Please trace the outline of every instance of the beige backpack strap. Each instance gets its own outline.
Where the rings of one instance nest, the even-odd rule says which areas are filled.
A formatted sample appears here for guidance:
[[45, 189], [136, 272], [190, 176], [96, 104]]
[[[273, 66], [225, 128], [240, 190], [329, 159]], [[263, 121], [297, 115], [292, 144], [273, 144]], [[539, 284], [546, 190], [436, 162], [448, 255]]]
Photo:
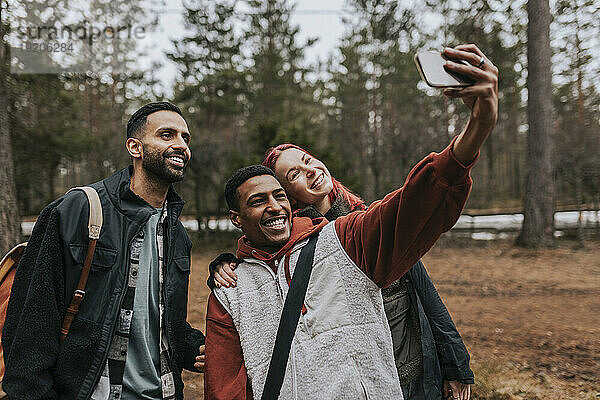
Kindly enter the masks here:
[[90, 239], [98, 239], [100, 235], [100, 231], [103, 223], [102, 207], [100, 201], [97, 191], [91, 187], [87, 186], [77, 187], [71, 189], [66, 193], [68, 193], [74, 190], [82, 190], [86, 195], [88, 199], [90, 212], [89, 214], [88, 229]]
[[102, 208], [97, 191], [89, 186], [72, 188], [69, 192], [73, 190], [83, 190], [88, 198], [89, 206], [89, 216], [88, 225], [89, 243], [83, 267], [78, 284], [64, 318], [61, 333], [60, 342], [62, 343], [66, 337], [70, 329], [71, 324], [76, 314], [78, 313], [80, 305], [85, 295], [85, 289], [91, 266], [96, 244], [99, 237], [103, 221], [102, 214]]
[[12, 249], [4, 256], [0, 262], [0, 285], [4, 280], [4, 279], [8, 273], [14, 266], [18, 264], [25, 248], [27, 246], [27, 242], [19, 244]]

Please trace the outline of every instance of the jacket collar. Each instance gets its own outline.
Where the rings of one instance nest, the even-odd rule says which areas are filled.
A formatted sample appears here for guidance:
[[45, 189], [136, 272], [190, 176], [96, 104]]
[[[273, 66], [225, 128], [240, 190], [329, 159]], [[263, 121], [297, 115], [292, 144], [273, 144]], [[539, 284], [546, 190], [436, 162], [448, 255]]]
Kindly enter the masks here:
[[308, 217], [313, 219], [324, 216], [328, 221], [333, 221], [339, 217], [349, 214], [352, 210], [350, 205], [343, 196], [337, 195], [330, 208], [324, 215], [319, 211], [314, 206], [310, 205], [302, 209], [297, 210], [294, 215], [300, 217]]
[[[130, 188], [131, 176], [133, 172], [133, 166], [130, 166], [117, 172], [103, 181], [105, 187], [108, 195], [115, 208], [117, 208], [121, 213], [134, 220], [146, 219], [153, 212], [154, 208], [147, 202], [133, 192]], [[171, 184], [167, 193], [167, 210], [169, 215], [170, 223], [174, 222], [179, 216], [183, 207], [184, 202], [176, 192]]]

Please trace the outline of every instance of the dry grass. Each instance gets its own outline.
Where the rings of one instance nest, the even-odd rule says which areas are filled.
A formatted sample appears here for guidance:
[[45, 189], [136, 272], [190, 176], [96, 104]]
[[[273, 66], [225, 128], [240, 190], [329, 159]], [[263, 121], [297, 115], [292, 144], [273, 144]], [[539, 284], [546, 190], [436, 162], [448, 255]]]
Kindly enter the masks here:
[[[600, 400], [600, 244], [591, 242], [586, 249], [575, 249], [568, 244], [553, 250], [541, 251], [517, 249], [506, 243], [492, 243], [484, 246], [469, 246], [462, 248], [435, 247], [424, 257], [424, 261], [471, 354], [476, 383], [473, 388], [473, 399], [486, 400]], [[190, 289], [189, 320], [195, 326], [203, 330], [208, 290], [205, 284], [208, 261], [221, 251], [232, 250], [226, 244], [198, 249], [194, 255]], [[203, 375], [184, 373], [186, 399], [202, 399]]]

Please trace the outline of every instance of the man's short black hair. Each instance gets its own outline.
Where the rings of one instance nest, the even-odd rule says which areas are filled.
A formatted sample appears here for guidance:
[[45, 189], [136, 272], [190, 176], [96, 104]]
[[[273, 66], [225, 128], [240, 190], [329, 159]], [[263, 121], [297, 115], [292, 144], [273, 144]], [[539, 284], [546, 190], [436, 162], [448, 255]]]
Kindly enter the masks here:
[[249, 179], [256, 176], [267, 175], [275, 177], [274, 173], [270, 168], [260, 165], [252, 165], [238, 169], [228, 180], [225, 187], [225, 197], [230, 210], [238, 211], [240, 210], [239, 203], [239, 199], [237, 193], [237, 188]]
[[127, 138], [136, 137], [139, 135], [140, 131], [146, 123], [148, 115], [152, 114], [159, 111], [163, 111], [163, 110], [176, 112], [177, 114], [182, 115], [181, 110], [175, 105], [171, 103], [167, 102], [153, 102], [145, 105], [136, 111], [130, 118], [127, 124]]

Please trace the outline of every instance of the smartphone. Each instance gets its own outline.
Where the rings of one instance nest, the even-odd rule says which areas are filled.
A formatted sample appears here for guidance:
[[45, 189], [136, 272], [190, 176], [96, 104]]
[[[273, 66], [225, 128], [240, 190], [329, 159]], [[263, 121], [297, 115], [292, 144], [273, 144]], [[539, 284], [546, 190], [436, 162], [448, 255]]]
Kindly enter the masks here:
[[[415, 54], [414, 60], [422, 79], [430, 86], [435, 88], [458, 87], [466, 87], [474, 84], [474, 80], [456, 73], [447, 71], [444, 67], [445, 63], [449, 59], [439, 52], [429, 51], [422, 51]], [[450, 59], [452, 61], [468, 65], [467, 61]]]

